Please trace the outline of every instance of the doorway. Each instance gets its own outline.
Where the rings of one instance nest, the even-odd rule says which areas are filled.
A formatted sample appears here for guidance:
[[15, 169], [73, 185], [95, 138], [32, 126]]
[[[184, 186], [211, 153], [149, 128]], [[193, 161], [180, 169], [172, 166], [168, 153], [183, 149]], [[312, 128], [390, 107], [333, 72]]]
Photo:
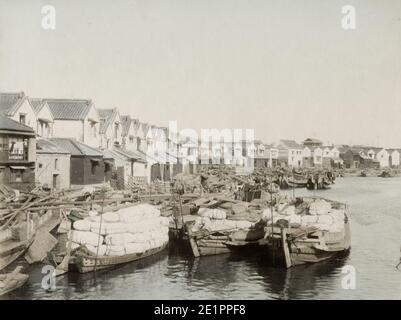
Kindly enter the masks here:
[[53, 174], [52, 184], [52, 188], [55, 190], [59, 189], [60, 187], [60, 181], [59, 181], [60, 179], [59, 174]]

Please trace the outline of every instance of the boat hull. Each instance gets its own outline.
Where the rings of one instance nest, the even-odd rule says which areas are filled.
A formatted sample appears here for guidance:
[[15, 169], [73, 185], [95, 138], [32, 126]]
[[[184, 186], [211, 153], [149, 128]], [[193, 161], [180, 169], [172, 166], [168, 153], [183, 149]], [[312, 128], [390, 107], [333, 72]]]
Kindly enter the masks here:
[[167, 243], [159, 247], [148, 250], [142, 253], [137, 253], [120, 256], [102, 256], [98, 257], [86, 255], [87, 254], [77, 253], [75, 254], [74, 259], [75, 263], [74, 264], [79, 273], [85, 273], [92, 272], [96, 271], [114, 267], [123, 264], [131, 262], [145, 258], [151, 256], [160, 252], [164, 250], [168, 245]]
[[268, 253], [270, 260], [283, 264], [288, 267], [311, 263], [316, 263], [331, 259], [340, 254], [348, 252], [351, 247], [351, 235], [349, 219], [348, 216], [344, 223], [344, 228], [343, 232], [337, 234], [331, 233], [327, 233], [316, 239], [299, 239], [282, 241], [287, 238], [283, 232], [281, 238], [277, 238], [272, 242], [268, 242]]
[[1, 281], [2, 282], [0, 279], [0, 296], [8, 293], [17, 289], [21, 287], [26, 283], [29, 278], [29, 276], [28, 275], [19, 273], [20, 274], [15, 275], [7, 284], [1, 285]]

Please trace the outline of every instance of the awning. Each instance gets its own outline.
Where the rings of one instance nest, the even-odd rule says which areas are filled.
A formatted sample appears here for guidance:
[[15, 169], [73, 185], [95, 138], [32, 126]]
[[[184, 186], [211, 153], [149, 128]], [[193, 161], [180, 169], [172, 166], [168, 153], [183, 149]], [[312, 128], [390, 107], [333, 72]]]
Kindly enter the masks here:
[[53, 121], [48, 119], [40, 118], [38, 118], [39, 121], [48, 123], [52, 123]]
[[101, 162], [100, 161], [99, 159], [90, 159], [90, 161], [97, 163]]
[[10, 166], [11, 169], [20, 170], [24, 170], [27, 168], [24, 166]]
[[104, 160], [104, 163], [111, 165], [114, 165], [114, 161], [110, 160]]

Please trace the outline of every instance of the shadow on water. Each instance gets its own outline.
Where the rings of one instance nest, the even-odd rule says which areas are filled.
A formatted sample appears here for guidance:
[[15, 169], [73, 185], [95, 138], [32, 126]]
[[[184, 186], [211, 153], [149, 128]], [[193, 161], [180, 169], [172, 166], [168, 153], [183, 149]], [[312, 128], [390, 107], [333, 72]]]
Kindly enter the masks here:
[[270, 260], [267, 262], [265, 257], [261, 257], [256, 263], [255, 267], [260, 276], [262, 276], [265, 286], [266, 292], [273, 294], [275, 299], [299, 299], [315, 297], [319, 294], [319, 291], [323, 286], [325, 290], [336, 289], [339, 283], [337, 275], [340, 274], [343, 267], [348, 260], [350, 251], [339, 254], [329, 260], [318, 263], [301, 265], [288, 268], [273, 266]]

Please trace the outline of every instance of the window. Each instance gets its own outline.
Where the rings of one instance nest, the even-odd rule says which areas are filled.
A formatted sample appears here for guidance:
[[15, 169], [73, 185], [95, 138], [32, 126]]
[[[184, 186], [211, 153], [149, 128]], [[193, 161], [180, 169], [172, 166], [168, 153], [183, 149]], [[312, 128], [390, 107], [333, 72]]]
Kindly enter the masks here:
[[94, 175], [96, 174], [96, 167], [98, 166], [98, 162], [96, 161], [91, 161], [91, 174]]
[[38, 163], [38, 168], [42, 168], [43, 166], [43, 164], [42, 163]]
[[111, 167], [110, 164], [106, 163], [105, 164], [105, 168], [104, 172], [107, 173], [111, 171]]
[[135, 137], [131, 136], [129, 138], [129, 143], [132, 144], [134, 143], [134, 138]]
[[20, 114], [19, 117], [19, 122], [23, 124], [26, 124], [26, 115], [24, 114]]
[[8, 149], [8, 142], [7, 137], [0, 137], [0, 151], [7, 151]]
[[90, 125], [93, 137], [95, 138], [97, 137], [97, 133], [96, 122], [92, 121], [91, 120]]
[[55, 159], [54, 168], [56, 170], [58, 170], [58, 159]]
[[114, 138], [117, 139], [118, 135], [118, 123], [116, 123], [114, 129]]
[[21, 169], [12, 169], [12, 180], [15, 182], [22, 182], [23, 175], [23, 171], [25, 170]]

